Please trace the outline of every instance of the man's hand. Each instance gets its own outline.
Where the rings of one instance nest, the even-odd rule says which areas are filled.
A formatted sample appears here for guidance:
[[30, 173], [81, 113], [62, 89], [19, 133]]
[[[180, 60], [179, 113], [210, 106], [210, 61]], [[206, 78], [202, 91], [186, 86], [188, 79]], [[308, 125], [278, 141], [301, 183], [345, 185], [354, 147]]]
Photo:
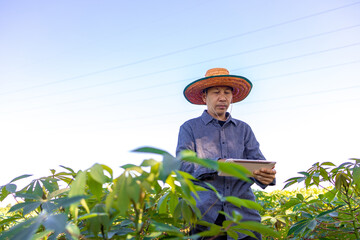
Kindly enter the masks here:
[[267, 185], [271, 183], [275, 179], [276, 171], [277, 170], [273, 169], [262, 168], [259, 170], [255, 170], [253, 173], [253, 177], [255, 178], [262, 183]]

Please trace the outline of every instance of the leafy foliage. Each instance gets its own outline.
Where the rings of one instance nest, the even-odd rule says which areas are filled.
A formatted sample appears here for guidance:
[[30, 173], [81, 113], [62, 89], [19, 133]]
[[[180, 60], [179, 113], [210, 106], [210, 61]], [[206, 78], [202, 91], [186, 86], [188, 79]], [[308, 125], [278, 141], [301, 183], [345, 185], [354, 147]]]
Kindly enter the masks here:
[[[360, 159], [352, 159], [354, 162], [345, 162], [336, 167], [332, 162], [317, 163], [313, 164], [307, 171], [299, 172], [300, 176], [288, 179], [284, 188], [287, 188], [293, 184], [304, 183], [306, 188], [301, 191], [290, 192], [285, 190], [269, 194], [262, 192], [256, 192], [257, 199], [264, 209], [261, 213], [263, 223], [270, 225], [282, 234], [280, 239], [345, 239], [360, 239], [360, 213], [359, 209], [360, 205]], [[270, 236], [264, 239], [277, 239]]]
[[[206, 190], [194, 184], [195, 179], [187, 173], [178, 170], [180, 159], [176, 159], [167, 152], [157, 149], [146, 147], [134, 151], [158, 154], [163, 155], [163, 161], [159, 162], [153, 159], [144, 160], [139, 166], [131, 164], [122, 166], [123, 172], [117, 177], [113, 177], [113, 170], [106, 165], [96, 164], [85, 170], [75, 171], [68, 167], [60, 166], [65, 170], [58, 172], [51, 168], [51, 175], [33, 180], [19, 191], [15, 182], [29, 177], [32, 175], [21, 175], [0, 188], [0, 201], [11, 195], [19, 202], [11, 207], [6, 215], [0, 218], [0, 239], [26, 240], [35, 239], [169, 239], [185, 239], [194, 238], [199, 236], [188, 236], [187, 231], [191, 225], [198, 224], [209, 226], [209, 231], [198, 234], [202, 236], [216, 236], [224, 232], [236, 239], [237, 232], [244, 232], [253, 236], [252, 230], [267, 235], [278, 236], [275, 231], [256, 222], [242, 222], [241, 214], [234, 212], [224, 223], [222, 227], [202, 221], [200, 212], [196, 205], [197, 192]], [[241, 179], [248, 180], [243, 169], [230, 167], [223, 163], [219, 163], [209, 160], [197, 158], [193, 152], [184, 151], [180, 160], [188, 161], [231, 174]], [[249, 208], [262, 209], [259, 204], [234, 197], [223, 197], [218, 194], [220, 200]]]

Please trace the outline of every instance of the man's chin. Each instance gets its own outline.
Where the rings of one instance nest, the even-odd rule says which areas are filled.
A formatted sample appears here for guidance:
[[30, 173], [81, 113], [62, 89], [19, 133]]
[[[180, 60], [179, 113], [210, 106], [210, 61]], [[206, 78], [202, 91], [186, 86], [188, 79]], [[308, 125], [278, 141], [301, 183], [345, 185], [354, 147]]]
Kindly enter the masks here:
[[220, 116], [224, 116], [226, 114], [226, 110], [224, 111], [217, 111], [217, 115]]

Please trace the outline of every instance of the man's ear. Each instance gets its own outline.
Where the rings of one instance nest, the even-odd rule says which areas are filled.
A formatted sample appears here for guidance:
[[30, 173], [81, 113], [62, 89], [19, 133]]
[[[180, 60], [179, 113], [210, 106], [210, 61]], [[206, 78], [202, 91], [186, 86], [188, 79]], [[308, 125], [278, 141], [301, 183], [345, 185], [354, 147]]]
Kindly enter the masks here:
[[205, 104], [206, 104], [206, 93], [203, 93], [202, 95], [202, 99]]

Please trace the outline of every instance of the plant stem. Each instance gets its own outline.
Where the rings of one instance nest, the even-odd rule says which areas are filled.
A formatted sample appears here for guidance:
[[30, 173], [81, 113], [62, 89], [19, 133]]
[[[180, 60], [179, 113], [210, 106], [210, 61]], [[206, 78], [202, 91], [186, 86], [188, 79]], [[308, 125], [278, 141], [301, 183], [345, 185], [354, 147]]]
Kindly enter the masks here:
[[346, 194], [347, 199], [347, 203], [350, 210], [350, 212], [351, 216], [354, 229], [354, 233], [357, 239], [359, 240], [360, 238], [357, 225], [356, 222], [357, 224], [356, 220], [357, 221], [354, 214], [354, 210], [352, 208], [351, 204], [351, 200], [349, 196], [347, 195]]

